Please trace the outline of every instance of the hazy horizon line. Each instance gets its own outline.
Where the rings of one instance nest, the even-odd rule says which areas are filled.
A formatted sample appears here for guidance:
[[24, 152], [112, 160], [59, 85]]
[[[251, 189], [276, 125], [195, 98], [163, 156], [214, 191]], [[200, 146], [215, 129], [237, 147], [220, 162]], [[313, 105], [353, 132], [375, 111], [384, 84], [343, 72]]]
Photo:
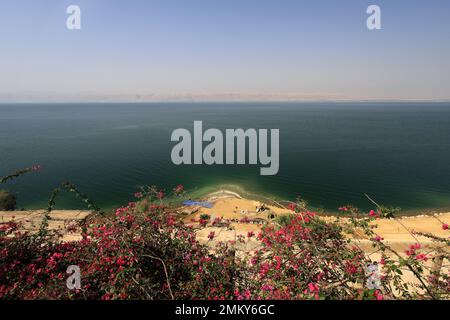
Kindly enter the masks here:
[[199, 103], [204, 102], [208, 103], [217, 102], [225, 103], [238, 102], [253, 102], [257, 103], [270, 102], [376, 102], [450, 102], [450, 97], [435, 97], [429, 98], [413, 97], [409, 98], [405, 97], [352, 97], [336, 94], [326, 94], [316, 93], [312, 94], [290, 93], [216, 93], [212, 94], [198, 93], [155, 94], [97, 94], [89, 93], [67, 94], [53, 94], [30, 93], [26, 94], [6, 94], [0, 95], [0, 104], [13, 103], [118, 103], [173, 103], [178, 102], [183, 103]]

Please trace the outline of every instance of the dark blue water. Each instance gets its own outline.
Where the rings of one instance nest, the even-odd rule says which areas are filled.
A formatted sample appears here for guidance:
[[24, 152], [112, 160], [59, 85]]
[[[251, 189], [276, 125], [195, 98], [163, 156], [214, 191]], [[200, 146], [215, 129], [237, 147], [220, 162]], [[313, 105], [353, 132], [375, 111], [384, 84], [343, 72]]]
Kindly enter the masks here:
[[[334, 211], [340, 205], [350, 203], [367, 209], [370, 205], [363, 194], [368, 193], [379, 202], [410, 210], [450, 208], [450, 104], [445, 103], [176, 103], [155, 104], [0, 104], [0, 177], [11, 171], [37, 163], [43, 166], [39, 173], [26, 175], [2, 187], [17, 193], [20, 207], [29, 208], [44, 207], [52, 189], [64, 180], [70, 180], [102, 207], [109, 208], [126, 203], [139, 185], [157, 185], [167, 189], [181, 183], [199, 195], [223, 186], [285, 199], [294, 199], [299, 195], [315, 206]], [[259, 166], [174, 166], [169, 157], [174, 144], [170, 142], [171, 132], [178, 127], [192, 129], [194, 120], [202, 120], [205, 128], [280, 128], [280, 170], [277, 176], [259, 176]], [[81, 207], [76, 201], [64, 196], [58, 207], [66, 208]]]

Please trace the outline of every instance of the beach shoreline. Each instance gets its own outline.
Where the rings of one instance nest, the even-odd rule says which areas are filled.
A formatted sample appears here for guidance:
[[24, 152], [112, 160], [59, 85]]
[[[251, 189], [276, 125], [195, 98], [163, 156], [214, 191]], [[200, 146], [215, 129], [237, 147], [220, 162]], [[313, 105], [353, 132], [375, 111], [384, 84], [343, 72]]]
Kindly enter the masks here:
[[[237, 233], [245, 234], [250, 231], [259, 232], [263, 225], [272, 223], [278, 216], [293, 214], [287, 207], [288, 201], [283, 204], [279, 201], [262, 197], [256, 198], [249, 198], [233, 190], [223, 188], [216, 191], [210, 192], [198, 200], [212, 204], [211, 209], [200, 205], [187, 206], [182, 204], [175, 206], [181, 220], [188, 225], [194, 225], [193, 221], [197, 221], [203, 216], [208, 216], [212, 220], [218, 218], [231, 221], [233, 227]], [[442, 225], [450, 223], [450, 212], [407, 215], [400, 215], [394, 219], [378, 219], [372, 224], [376, 224], [375, 232], [387, 242], [399, 248], [404, 249], [419, 239], [426, 243], [431, 242], [423, 237], [414, 236], [415, 232], [431, 234], [442, 237], [448, 236]], [[91, 212], [86, 210], [53, 210], [51, 214], [49, 228], [57, 230], [63, 234], [63, 240], [76, 240], [80, 234], [71, 234], [65, 230], [70, 223], [79, 222], [90, 216]], [[37, 229], [44, 215], [45, 210], [26, 210], [22, 211], [0, 211], [0, 222], [16, 221], [24, 223], [24, 229], [33, 231]], [[323, 212], [317, 212], [318, 216], [326, 221], [335, 221], [338, 217], [344, 220], [348, 219], [348, 215], [338, 213], [334, 214]], [[255, 223], [239, 223], [243, 220], [255, 221]], [[266, 207], [264, 211], [257, 211], [262, 206]], [[361, 238], [362, 242], [370, 239]], [[361, 219], [365, 216], [360, 213]]]
[[[238, 185], [225, 184], [223, 185], [212, 186], [202, 191], [192, 193], [192, 198], [189, 192], [188, 196], [193, 199], [198, 199], [202, 201], [208, 201], [212, 202], [223, 199], [230, 198], [245, 199], [249, 201], [271, 204], [276, 207], [279, 206], [287, 208], [290, 203], [297, 203], [293, 200], [289, 200], [267, 193], [263, 194], [253, 193]], [[403, 210], [402, 208], [398, 208], [399, 210], [396, 217], [411, 217], [436, 215], [450, 213], [450, 207], [435, 208], [432, 207], [428, 208], [420, 208]], [[342, 211], [341, 213], [336, 206], [336, 210], [326, 210], [320, 207], [308, 205], [309, 210], [320, 214], [324, 216], [342, 216]], [[308, 203], [308, 199], [301, 199], [307, 201]], [[369, 200], [366, 201], [370, 204]]]

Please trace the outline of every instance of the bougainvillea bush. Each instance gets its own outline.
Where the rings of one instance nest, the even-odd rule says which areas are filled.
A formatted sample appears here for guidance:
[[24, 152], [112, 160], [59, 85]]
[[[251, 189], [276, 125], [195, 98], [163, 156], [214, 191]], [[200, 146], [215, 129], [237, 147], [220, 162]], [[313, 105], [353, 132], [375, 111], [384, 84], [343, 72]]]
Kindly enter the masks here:
[[[351, 208], [343, 207], [347, 218], [327, 222], [312, 212], [303, 210], [303, 206], [291, 204], [289, 218], [279, 223], [268, 224], [258, 233], [249, 232], [246, 236], [238, 236], [232, 241], [215, 243], [214, 249], [198, 242], [194, 228], [181, 222], [175, 209], [163, 201], [166, 194], [154, 188], [148, 188], [135, 194], [138, 200], [118, 209], [112, 215], [98, 211], [81, 225], [82, 237], [80, 241], [62, 242], [59, 235], [47, 229], [49, 214], [55, 203], [51, 197], [48, 211], [38, 232], [30, 233], [22, 230], [19, 222], [0, 223], [0, 299], [253, 299], [448, 299], [450, 286], [448, 271], [430, 270], [429, 261], [436, 252], [426, 251], [418, 244], [414, 245], [403, 255], [396, 253], [373, 232], [370, 222], [393, 212], [381, 207], [363, 216]], [[364, 252], [347, 237], [357, 231], [366, 234], [381, 255], [379, 284], [375, 287], [367, 285], [369, 260]], [[70, 265], [79, 266], [81, 273], [81, 288], [70, 291], [66, 284], [67, 270]], [[256, 240], [260, 244], [254, 251], [243, 254], [237, 250], [237, 244]], [[402, 277], [403, 269], [412, 273], [417, 281], [414, 287]], [[438, 243], [448, 245], [448, 240], [429, 235], [421, 235], [429, 237]], [[81, 193], [76, 194], [91, 207], [95, 208]], [[74, 186], [65, 183], [66, 190], [77, 191]], [[183, 186], [173, 189], [176, 194], [183, 192]], [[439, 257], [447, 262], [448, 256], [441, 252]], [[206, 221], [197, 227], [204, 227], [211, 223]], [[210, 233], [209, 240], [214, 239], [214, 233]]]
[[[127, 206], [116, 210], [114, 216], [98, 218], [99, 222], [84, 226], [81, 241], [69, 242], [60, 242], [57, 236], [48, 230], [33, 234], [19, 231], [20, 225], [13, 222], [2, 224], [0, 231], [0, 252], [1, 256], [0, 275], [0, 298], [7, 299], [172, 299], [202, 298], [207, 296], [211, 286], [199, 287], [205, 281], [216, 282], [219, 288], [225, 292], [227, 288], [231, 290], [230, 282], [222, 272], [230, 268], [229, 258], [210, 255], [204, 246], [199, 245], [195, 238], [195, 233], [177, 220], [174, 213], [162, 204], [149, 203], [144, 204], [131, 203]], [[70, 265], [79, 265], [82, 276], [82, 286], [79, 290], [71, 291], [66, 287], [67, 269]]]

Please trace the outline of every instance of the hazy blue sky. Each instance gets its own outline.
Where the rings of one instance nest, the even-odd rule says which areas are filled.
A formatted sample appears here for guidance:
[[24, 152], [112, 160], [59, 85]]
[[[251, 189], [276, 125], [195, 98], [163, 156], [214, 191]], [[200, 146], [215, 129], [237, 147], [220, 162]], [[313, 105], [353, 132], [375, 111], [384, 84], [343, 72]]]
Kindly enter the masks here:
[[[381, 0], [310, 0], [128, 0], [0, 0], [0, 100], [55, 99], [66, 97], [83, 100], [95, 96], [124, 96], [138, 94], [203, 94], [230, 93], [246, 94], [289, 93], [329, 97], [376, 98], [450, 99], [450, 0], [417, 1]], [[82, 12], [82, 30], [69, 32], [66, 27], [66, 7], [71, 4], [80, 5]], [[369, 4], [378, 4], [382, 10], [382, 31], [369, 31], [366, 27], [366, 9]]]

